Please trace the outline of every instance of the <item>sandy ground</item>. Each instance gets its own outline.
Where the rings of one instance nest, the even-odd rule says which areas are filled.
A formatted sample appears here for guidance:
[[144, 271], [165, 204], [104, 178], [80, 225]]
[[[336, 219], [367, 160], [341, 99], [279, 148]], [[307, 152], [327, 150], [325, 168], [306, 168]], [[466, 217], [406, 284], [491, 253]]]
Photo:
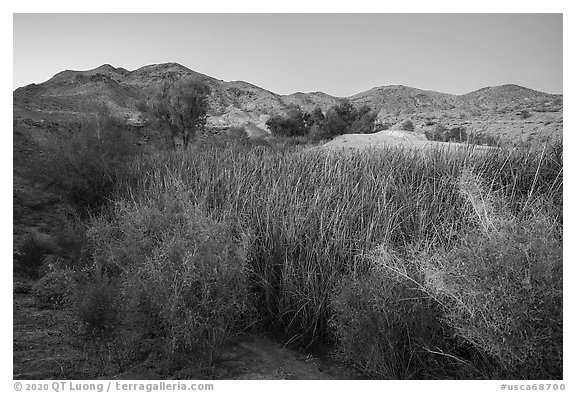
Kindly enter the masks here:
[[104, 365], [95, 355], [89, 356], [81, 350], [80, 344], [73, 333], [76, 325], [70, 312], [65, 309], [51, 309], [43, 307], [29, 291], [33, 281], [20, 277], [14, 277], [13, 318], [13, 379], [20, 379], [126, 379], [130, 380], [151, 379], [222, 379], [267, 380], [286, 379], [309, 380], [351, 379], [351, 375], [327, 355], [320, 357], [309, 355], [285, 347], [280, 343], [261, 335], [247, 335], [226, 347], [221, 359], [214, 367], [201, 371], [184, 367], [168, 374], [164, 371], [160, 372], [153, 361], [144, 361], [121, 372], [104, 356]]
[[341, 135], [323, 145], [322, 149], [328, 150], [351, 149], [359, 150], [389, 147], [398, 147], [411, 149], [430, 150], [439, 149], [449, 151], [460, 151], [468, 149], [473, 149], [476, 151], [491, 151], [494, 147], [482, 146], [475, 146], [459, 143], [428, 141], [424, 135], [415, 132], [411, 132], [396, 130], [386, 130], [371, 134], [349, 134]]

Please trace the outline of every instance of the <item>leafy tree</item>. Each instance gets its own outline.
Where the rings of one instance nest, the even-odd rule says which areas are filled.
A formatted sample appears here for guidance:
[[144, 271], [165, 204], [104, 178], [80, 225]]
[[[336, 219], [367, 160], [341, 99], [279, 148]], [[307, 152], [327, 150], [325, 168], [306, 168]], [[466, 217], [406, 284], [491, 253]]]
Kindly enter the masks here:
[[327, 112], [322, 123], [321, 130], [322, 135], [326, 137], [331, 138], [346, 133], [347, 125], [346, 121], [341, 117], [335, 109], [331, 109], [327, 111]]
[[425, 131], [426, 138], [430, 140], [446, 142], [463, 142], [467, 141], [474, 144], [483, 144], [481, 143], [476, 143], [476, 140], [473, 141], [469, 140], [469, 137], [464, 126], [459, 126], [453, 127], [449, 129], [442, 124], [438, 124], [431, 130]]
[[169, 101], [170, 95], [171, 84], [167, 82], [163, 82], [160, 86], [158, 91], [147, 99], [146, 104], [145, 113], [147, 116], [147, 122], [163, 131], [167, 144], [173, 148], [175, 148], [174, 136], [178, 134], [178, 131], [172, 123], [170, 119]]
[[162, 84], [156, 94], [149, 98], [147, 107], [149, 113], [159, 127], [168, 130], [167, 139], [168, 143], [175, 148], [175, 137], [179, 136], [182, 140], [184, 149], [188, 148], [190, 140], [194, 138], [198, 130], [205, 126], [207, 118], [207, 112], [209, 107], [208, 98], [210, 91], [208, 86], [194, 79], [186, 79], [171, 84], [167, 83]]
[[374, 132], [376, 116], [378, 115], [366, 105], [359, 108], [354, 108], [350, 101], [346, 100], [342, 100], [339, 104], [328, 110], [321, 123], [320, 132], [323, 136], [331, 138], [337, 135], [349, 133], [370, 133]]
[[357, 112], [350, 101], [346, 99], [344, 99], [339, 102], [341, 103], [333, 107], [334, 112], [348, 125], [352, 124], [356, 120]]
[[183, 141], [184, 149], [187, 149], [190, 139], [194, 139], [198, 130], [204, 128], [207, 118], [207, 112], [209, 107], [208, 98], [210, 91], [208, 86], [195, 80], [188, 80], [180, 83], [175, 86], [169, 104], [171, 122], [175, 125], [181, 136]]
[[299, 106], [292, 106], [288, 108], [287, 116], [276, 115], [272, 116], [266, 123], [266, 125], [275, 135], [292, 137], [305, 135], [309, 132], [311, 125], [311, 118], [310, 114], [303, 112]]
[[322, 126], [325, 117], [320, 107], [316, 107], [310, 115], [310, 122], [311, 124], [309, 134], [313, 139], [320, 139], [323, 137]]
[[310, 113], [304, 112], [299, 106], [293, 106], [288, 109], [286, 116], [274, 115], [268, 120], [266, 124], [271, 131], [276, 135], [293, 137], [298, 136], [310, 135], [313, 139], [330, 138], [347, 133], [370, 133], [374, 132], [375, 122], [377, 115], [366, 105], [356, 109], [349, 100], [342, 100], [339, 104], [331, 108], [324, 114], [319, 106]]
[[375, 130], [375, 123], [377, 116], [376, 112], [371, 111], [370, 107], [365, 105], [356, 110], [355, 119], [350, 127], [351, 131], [355, 133], [366, 134], [373, 133]]
[[447, 141], [462, 142], [467, 140], [467, 134], [464, 126], [456, 126], [444, 132], [444, 141], [449, 142]]
[[434, 126], [432, 130], [427, 130], [426, 129], [425, 134], [428, 140], [437, 141], [443, 141], [444, 135], [444, 134], [447, 130], [447, 129], [443, 124], [439, 123]]
[[313, 124], [320, 124], [324, 119], [324, 115], [321, 108], [319, 107], [317, 107], [311, 112], [310, 117]]

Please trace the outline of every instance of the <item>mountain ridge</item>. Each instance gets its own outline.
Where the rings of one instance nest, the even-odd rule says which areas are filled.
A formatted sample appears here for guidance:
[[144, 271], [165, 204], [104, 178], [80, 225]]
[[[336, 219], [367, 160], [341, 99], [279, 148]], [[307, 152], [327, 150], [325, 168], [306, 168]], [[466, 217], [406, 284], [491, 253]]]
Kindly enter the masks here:
[[513, 83], [509, 83], [501, 85], [487, 86], [465, 93], [458, 94], [439, 91], [428, 89], [423, 89], [400, 84], [381, 85], [347, 96], [337, 96], [326, 93], [322, 91], [314, 91], [308, 92], [298, 91], [287, 94], [283, 94], [275, 93], [271, 90], [260, 87], [252, 83], [242, 80], [233, 80], [227, 81], [206, 75], [193, 70], [181, 64], [174, 62], [168, 62], [166, 63], [158, 63], [146, 65], [131, 71], [121, 67], [115, 67], [107, 63], [90, 70], [64, 70], [57, 73], [49, 79], [40, 83], [34, 83], [16, 88], [14, 91], [33, 85], [37, 85], [47, 83], [61, 75], [66, 73], [83, 74], [89, 75], [97, 73], [108, 73], [113, 72], [124, 76], [131, 73], [148, 69], [164, 68], [179, 68], [192, 74], [196, 74], [208, 78], [222, 82], [229, 83], [246, 83], [260, 88], [283, 97], [292, 96], [302, 94], [307, 95], [316, 94], [320, 94], [339, 99], [351, 98], [377, 89], [385, 89], [400, 88], [417, 90], [423, 92], [431, 92], [456, 97], [460, 97], [492, 89], [498, 89], [507, 88], [528, 91], [546, 95], [562, 97], [564, 93], [553, 93], [545, 92]]
[[512, 114], [524, 111], [536, 111], [552, 113], [563, 112], [563, 95], [541, 92], [525, 87], [513, 84], [486, 87], [460, 95], [420, 89], [402, 85], [388, 85], [380, 86], [346, 97], [337, 97], [320, 91], [312, 92], [298, 92], [282, 95], [245, 81], [226, 81], [200, 73], [178, 63], [171, 62], [147, 65], [131, 71], [107, 64], [85, 71], [67, 70], [61, 71], [45, 82], [18, 88], [13, 92], [15, 112], [24, 111], [31, 102], [37, 110], [47, 106], [61, 107], [71, 112], [83, 113], [98, 105], [107, 105], [116, 116], [136, 125], [144, 117], [138, 109], [138, 102], [146, 99], [155, 93], [162, 83], [175, 81], [184, 78], [194, 78], [207, 84], [211, 88], [208, 126], [223, 128], [236, 125], [254, 124], [266, 131], [266, 121], [271, 115], [285, 114], [291, 105], [298, 105], [308, 112], [319, 106], [324, 111], [339, 103], [341, 99], [348, 99], [356, 106], [367, 105], [378, 114], [379, 121], [384, 124], [396, 122], [406, 118], [421, 120], [433, 118], [446, 119], [448, 123], [466, 118], [480, 118], [487, 115]]

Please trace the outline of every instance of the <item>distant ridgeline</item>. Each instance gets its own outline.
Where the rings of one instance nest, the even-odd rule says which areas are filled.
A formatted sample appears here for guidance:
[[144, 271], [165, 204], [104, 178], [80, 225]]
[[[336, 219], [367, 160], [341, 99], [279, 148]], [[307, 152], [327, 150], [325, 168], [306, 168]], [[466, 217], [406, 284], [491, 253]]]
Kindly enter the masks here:
[[[454, 95], [396, 85], [378, 87], [343, 99], [319, 92], [280, 95], [243, 81], [223, 81], [191, 70], [177, 63], [168, 63], [147, 66], [131, 71], [106, 64], [89, 71], [62, 71], [46, 82], [16, 89], [13, 94], [15, 119], [51, 123], [86, 122], [95, 113], [95, 109], [104, 106], [112, 116], [132, 126], [142, 126], [145, 119], [141, 105], [166, 85], [185, 79], [197, 80], [209, 87], [207, 128], [224, 129], [234, 126], [246, 126], [251, 129], [250, 135], [265, 136], [275, 129], [282, 135], [298, 135], [303, 130], [286, 131], [281, 122], [299, 117], [298, 111], [307, 116], [325, 116], [332, 110], [342, 109], [352, 116], [345, 133], [363, 133], [385, 129], [408, 120], [412, 121], [417, 132], [430, 133], [438, 124], [449, 129], [464, 127], [468, 133], [479, 131], [490, 134], [506, 134], [511, 137], [528, 139], [539, 134], [562, 134], [563, 96], [540, 92], [516, 85], [488, 87], [462, 95]], [[306, 125], [310, 132], [315, 121], [310, 121]], [[373, 128], [366, 130], [372, 122]]]

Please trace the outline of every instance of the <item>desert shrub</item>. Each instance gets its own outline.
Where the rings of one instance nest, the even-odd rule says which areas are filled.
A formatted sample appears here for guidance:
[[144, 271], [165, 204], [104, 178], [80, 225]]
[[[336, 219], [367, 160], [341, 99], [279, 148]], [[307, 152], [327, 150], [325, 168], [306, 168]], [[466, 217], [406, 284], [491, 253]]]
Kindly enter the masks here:
[[37, 278], [39, 274], [39, 270], [44, 260], [45, 256], [53, 252], [52, 248], [44, 242], [40, 241], [37, 235], [31, 233], [24, 241], [17, 252], [14, 253], [14, 270], [20, 273], [33, 278]]
[[401, 130], [413, 132], [415, 128], [413, 122], [410, 120], [406, 120], [402, 122], [400, 126], [399, 126]]
[[445, 126], [441, 124], [437, 124], [432, 130], [426, 130], [425, 134], [428, 140], [447, 142], [465, 142], [476, 145], [495, 146], [499, 146], [501, 145], [499, 137], [483, 132], [476, 132], [468, 133], [463, 126], [457, 126], [449, 129]]
[[86, 341], [100, 341], [113, 340], [117, 335], [122, 325], [123, 313], [123, 306], [122, 295], [116, 282], [111, 278], [94, 269], [89, 268], [81, 273], [73, 295], [73, 308], [78, 319], [81, 324], [81, 328], [80, 332]]
[[448, 251], [438, 251], [426, 257], [423, 266], [427, 279], [427, 286], [446, 304], [445, 317], [459, 335], [478, 349], [496, 358], [504, 375], [526, 378], [549, 379], [562, 378], [562, 264], [561, 246], [548, 235], [547, 228], [508, 228], [502, 233], [485, 236], [476, 234], [465, 236], [460, 246]]
[[[196, 150], [200, 150], [208, 148], [217, 147], [223, 149], [231, 147], [244, 151], [248, 151], [254, 148], [260, 147], [265, 149], [273, 147], [268, 138], [259, 137], [251, 138], [246, 130], [245, 126], [232, 126], [226, 130], [206, 138], [198, 139], [196, 142]], [[279, 139], [283, 139], [281, 136]]]
[[385, 130], [388, 130], [392, 125], [393, 127], [393, 123], [383, 121], [376, 119], [375, 122], [373, 132], [374, 133]]
[[347, 129], [347, 123], [339, 114], [336, 110], [330, 108], [326, 113], [322, 122], [319, 126], [316, 137], [319, 138], [326, 138], [330, 139], [338, 135], [345, 134]]
[[[187, 149], [190, 142], [194, 140], [197, 133], [205, 128], [209, 106], [210, 86], [196, 79], [187, 77], [173, 82], [164, 81], [153, 95], [146, 100], [146, 112], [151, 122], [159, 128], [168, 129], [170, 133], [166, 135], [168, 144], [176, 148], [175, 138], [179, 137], [182, 141], [183, 149]], [[144, 109], [141, 104], [140, 108]]]
[[186, 191], [172, 189], [172, 193], [160, 194], [139, 203], [120, 202], [116, 204], [115, 218], [110, 221], [103, 219], [94, 222], [88, 234], [95, 247], [94, 259], [110, 275], [116, 276], [121, 282], [122, 293], [126, 308], [124, 316], [125, 322], [142, 338], [153, 338], [161, 341], [161, 354], [169, 358], [178, 353], [187, 353], [196, 365], [211, 365], [218, 357], [221, 349], [228, 339], [243, 330], [250, 321], [250, 299], [246, 268], [246, 257], [241, 234], [231, 225], [208, 218], [192, 204]]
[[74, 286], [74, 275], [72, 270], [63, 268], [65, 269], [54, 269], [48, 272], [35, 283], [32, 289], [35, 296], [43, 305], [62, 306], [68, 303], [73, 292]]
[[301, 137], [306, 136], [313, 141], [318, 141], [324, 139], [330, 139], [338, 135], [350, 133], [374, 133], [376, 128], [375, 124], [378, 114], [365, 105], [357, 108], [348, 100], [344, 99], [331, 108], [324, 115], [320, 108], [316, 108], [310, 113], [302, 111], [300, 107], [290, 107], [286, 116], [274, 115], [268, 120], [266, 124], [273, 134], [282, 137]]
[[331, 298], [331, 305], [333, 312], [331, 324], [335, 332], [337, 352], [343, 360], [353, 366], [366, 376], [374, 378], [391, 379], [425, 378], [433, 375], [437, 378], [449, 373], [449, 358], [438, 357], [428, 348], [448, 347], [449, 339], [445, 333], [438, 305], [419, 288], [410, 276], [414, 272], [409, 272], [405, 263], [385, 249], [380, 247], [370, 257], [371, 265], [367, 273], [345, 275], [336, 286]]
[[434, 126], [432, 130], [425, 130], [425, 136], [426, 136], [428, 140], [437, 141], [443, 141], [443, 136], [447, 129], [443, 124], [439, 123]]
[[67, 267], [63, 259], [53, 254], [49, 254], [44, 257], [42, 264], [38, 270], [38, 276], [43, 277], [52, 272], [58, 270], [64, 269]]
[[458, 229], [459, 237], [435, 247], [426, 247], [426, 243], [413, 243], [415, 252], [410, 251], [402, 259], [381, 246], [370, 253], [364, 265], [356, 262], [355, 269], [337, 284], [331, 297], [332, 321], [338, 352], [349, 362], [368, 376], [382, 378], [437, 378], [443, 376], [453, 378], [529, 378], [562, 379], [562, 229], [543, 208], [540, 201], [526, 201], [523, 214], [513, 213], [500, 192], [491, 190], [480, 175], [464, 170], [454, 179], [465, 204], [459, 207], [463, 219], [474, 225]]
[[229, 136], [233, 138], [244, 139], [248, 138], [248, 135], [244, 126], [230, 126], [226, 132]]
[[375, 132], [375, 122], [377, 118], [377, 113], [371, 110], [371, 108], [365, 105], [353, 110], [354, 119], [350, 124], [348, 132], [353, 133], [365, 134], [369, 134]]
[[105, 375], [112, 368], [121, 372], [124, 371], [125, 366], [132, 356], [133, 347], [137, 345], [133, 338], [130, 343], [127, 338], [125, 319], [126, 307], [118, 278], [108, 276], [97, 264], [83, 268], [77, 275], [73, 293], [70, 298], [70, 305], [79, 326], [74, 332], [79, 339], [79, 347], [87, 353], [90, 359], [97, 359], [101, 375]]
[[69, 134], [54, 134], [49, 137], [41, 157], [33, 168], [32, 176], [40, 180], [65, 197], [78, 211], [84, 217], [105, 205], [114, 193], [115, 181], [121, 173], [125, 164], [139, 151], [133, 135], [118, 121], [105, 112], [99, 114], [98, 126], [96, 130], [86, 127], [74, 131]]
[[522, 218], [514, 217], [499, 204], [499, 199], [483, 187], [478, 179], [465, 173], [460, 180], [460, 186], [469, 202], [470, 213], [477, 221], [478, 229], [465, 234], [456, 246], [450, 249], [435, 249], [419, 256], [426, 288], [443, 304], [445, 319], [461, 338], [494, 359], [500, 371], [500, 377], [532, 378], [545, 379], [562, 377], [562, 253], [561, 230], [538, 210], [526, 213]]
[[287, 137], [302, 136], [307, 134], [310, 130], [310, 115], [297, 106], [292, 106], [288, 108], [286, 116], [276, 115], [271, 116], [269, 120], [266, 122], [266, 126], [270, 129], [273, 134], [280, 136]]
[[91, 255], [90, 254], [89, 244], [86, 237], [87, 224], [72, 208], [60, 210], [60, 219], [57, 230], [53, 234], [54, 239], [60, 250], [58, 255], [65, 265], [73, 269], [80, 269], [90, 262]]
[[501, 146], [501, 138], [495, 135], [492, 135], [485, 132], [473, 132], [468, 134], [467, 138], [467, 142], [471, 144], [479, 145], [492, 146]]
[[318, 122], [317, 127], [314, 131], [316, 139], [325, 138], [329, 139], [339, 135], [353, 133], [373, 133], [375, 130], [375, 124], [378, 114], [374, 112], [366, 105], [356, 108], [352, 104], [349, 100], [341, 100], [339, 104], [329, 109], [323, 118]]
[[461, 126], [451, 127], [448, 131], [447, 130], [444, 134], [444, 141], [457, 142], [463, 142], [467, 140], [467, 133], [465, 127]]
[[438, 124], [431, 130], [426, 130], [425, 133], [427, 139], [436, 141], [447, 142], [463, 142], [468, 141], [468, 136], [465, 127], [459, 126], [453, 127], [449, 129], [442, 124]]

